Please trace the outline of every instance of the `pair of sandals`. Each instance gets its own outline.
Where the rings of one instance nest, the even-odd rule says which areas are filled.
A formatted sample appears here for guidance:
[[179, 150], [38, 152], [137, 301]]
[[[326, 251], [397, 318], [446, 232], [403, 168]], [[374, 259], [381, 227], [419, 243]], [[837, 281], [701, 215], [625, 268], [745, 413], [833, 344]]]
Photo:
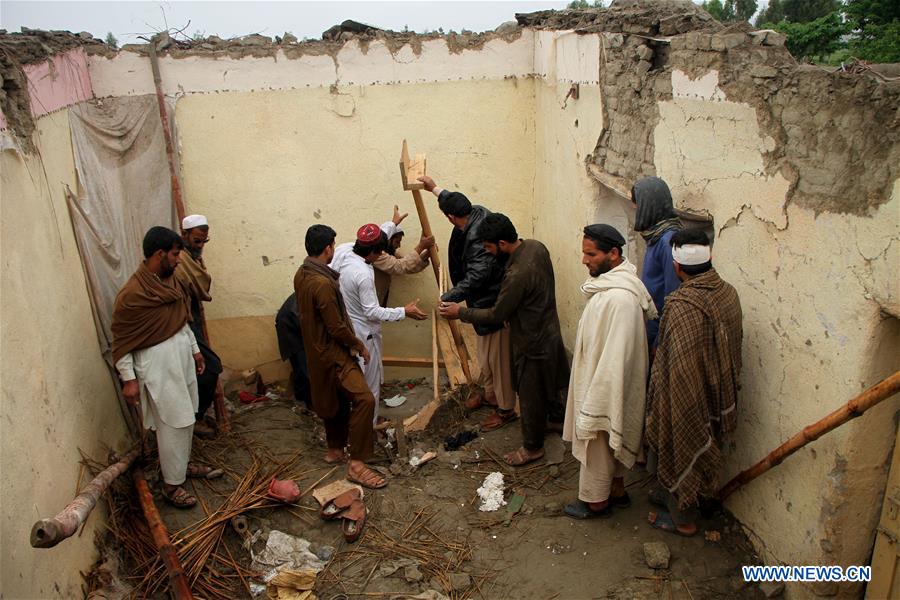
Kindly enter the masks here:
[[[194, 495], [186, 491], [182, 486], [178, 486], [173, 490], [167, 491], [165, 484], [162, 485], [161, 494], [165, 501], [176, 508], [184, 509], [191, 508], [197, 504], [198, 500]], [[204, 465], [200, 465], [193, 463], [188, 463], [186, 475], [189, 478], [215, 479], [222, 476], [225, 472], [221, 469], [217, 469]]]
[[[694, 525], [693, 531], [684, 531], [679, 529], [679, 525], [668, 510], [668, 504], [664, 495], [659, 489], [651, 489], [648, 496], [650, 503], [662, 508], [667, 509], [654, 512], [648, 513], [648, 523], [652, 528], [671, 533], [684, 537], [693, 537], [699, 529], [693, 522], [686, 525]], [[685, 525], [681, 524], [682, 528]]]
[[365, 526], [368, 511], [363, 502], [359, 489], [353, 488], [326, 502], [321, 508], [319, 513], [322, 520], [342, 519], [342, 533], [345, 540], [349, 543], [354, 543], [359, 539]]

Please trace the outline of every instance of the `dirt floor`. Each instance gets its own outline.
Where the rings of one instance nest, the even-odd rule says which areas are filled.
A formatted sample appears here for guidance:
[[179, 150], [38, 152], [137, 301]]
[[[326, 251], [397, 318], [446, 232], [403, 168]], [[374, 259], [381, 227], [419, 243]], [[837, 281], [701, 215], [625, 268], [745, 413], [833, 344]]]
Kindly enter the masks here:
[[[757, 587], [741, 581], [740, 564], [759, 564], [741, 530], [727, 515], [719, 514], [704, 522], [695, 538], [683, 538], [653, 530], [646, 524], [648, 476], [639, 468], [626, 479], [633, 506], [615, 511], [612, 518], [577, 521], [563, 515], [562, 506], [576, 497], [578, 466], [557, 434], [548, 434], [546, 460], [515, 470], [497, 462], [503, 453], [514, 449], [521, 443], [518, 422], [481, 436], [456, 451], [444, 451], [443, 438], [467, 428], [474, 430], [487, 409], [466, 416], [454, 396], [435, 416], [427, 430], [410, 439], [409, 449], [436, 450], [438, 458], [416, 469], [389, 459], [381, 450], [374, 464], [389, 478], [389, 487], [364, 494], [370, 513], [362, 539], [350, 546], [343, 541], [339, 522], [321, 521], [316, 501], [307, 493], [296, 505], [258, 508], [246, 512], [255, 553], [261, 552], [271, 531], [277, 530], [310, 541], [312, 551], [327, 563], [316, 579], [316, 593], [320, 599], [373, 598], [535, 598], [539, 599], [624, 598], [696, 599], [705, 598], [763, 598]], [[298, 485], [304, 491], [342, 477], [344, 467], [324, 464], [324, 433], [319, 420], [286, 398], [239, 406], [232, 419], [233, 432], [208, 441], [195, 440], [195, 456], [229, 468], [225, 478], [191, 483], [203, 506], [188, 510], [173, 509], [157, 498], [160, 512], [178, 546], [178, 531], [195, 525], [205, 509], [212, 515], [254, 460], [278, 462], [300, 453]], [[504, 473], [508, 501], [514, 490], [526, 498], [520, 513], [510, 517], [505, 506], [495, 512], [479, 512], [476, 491], [488, 473]], [[400, 393], [408, 398], [404, 405], [390, 410], [382, 405], [381, 414], [391, 419], [411, 415], [432, 398], [432, 387], [424, 379], [386, 384], [384, 398]], [[645, 564], [644, 542], [664, 542], [672, 553], [668, 569], [653, 570]], [[250, 570], [251, 557], [235, 531], [226, 525], [222, 539], [234, 560]], [[219, 565], [216, 575], [233, 586], [233, 597], [251, 597], [249, 581]], [[721, 541], [707, 541], [704, 532], [720, 532]], [[143, 573], [130, 577], [135, 583]]]

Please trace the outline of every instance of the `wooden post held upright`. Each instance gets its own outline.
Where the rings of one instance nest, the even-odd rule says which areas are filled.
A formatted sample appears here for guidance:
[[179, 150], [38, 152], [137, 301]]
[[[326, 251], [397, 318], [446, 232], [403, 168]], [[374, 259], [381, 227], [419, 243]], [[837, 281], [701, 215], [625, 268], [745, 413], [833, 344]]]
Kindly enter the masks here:
[[[418, 181], [417, 178], [425, 175], [426, 160], [423, 155], [416, 156], [415, 160], [410, 160], [406, 139], [403, 140], [400, 164], [401, 177], [404, 190], [411, 190], [422, 229], [422, 233], [425, 237], [433, 235], [427, 213], [420, 190], [424, 189], [424, 184]], [[469, 366], [469, 356], [456, 320], [449, 320], [448, 323], [464, 374], [468, 383], [474, 383]], [[430, 250], [429, 255], [439, 289], [441, 285], [441, 265], [438, 247], [436, 243]]]

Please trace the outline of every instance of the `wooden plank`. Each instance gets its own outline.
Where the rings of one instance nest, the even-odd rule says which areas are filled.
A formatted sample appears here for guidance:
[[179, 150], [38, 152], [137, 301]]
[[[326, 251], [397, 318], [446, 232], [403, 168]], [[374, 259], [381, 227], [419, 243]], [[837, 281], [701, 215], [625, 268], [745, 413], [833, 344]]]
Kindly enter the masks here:
[[401, 175], [404, 190], [408, 191], [424, 189], [424, 183], [417, 181], [418, 177], [424, 176], [426, 172], [426, 156], [421, 154], [417, 155], [411, 161], [406, 140], [404, 138], [402, 146], [400, 165]]
[[472, 325], [467, 323], [460, 322], [459, 327], [466, 347], [469, 360], [469, 370], [473, 382], [481, 382], [481, 368], [479, 360], [477, 341], [478, 337]]
[[[406, 357], [384, 356], [382, 359], [383, 366], [388, 367], [408, 367], [429, 368], [433, 366], [433, 358], [415, 357]], [[444, 368], [444, 363], [442, 359], [438, 358], [438, 368]]]
[[438, 319], [437, 323], [438, 343], [439, 348], [444, 359], [445, 366], [450, 382], [451, 387], [456, 387], [461, 384], [468, 382], [461, 365], [460, 361], [452, 335], [449, 324], [445, 319]]
[[432, 351], [433, 373], [433, 386], [434, 400], [439, 402], [440, 398], [439, 362], [437, 325], [439, 318], [437, 309], [435, 308], [432, 312]]

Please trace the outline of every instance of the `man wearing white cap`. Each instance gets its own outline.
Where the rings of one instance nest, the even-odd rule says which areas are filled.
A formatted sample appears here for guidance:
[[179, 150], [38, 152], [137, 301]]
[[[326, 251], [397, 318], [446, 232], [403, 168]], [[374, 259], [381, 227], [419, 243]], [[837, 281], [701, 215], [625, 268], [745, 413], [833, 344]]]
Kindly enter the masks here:
[[646, 440], [651, 452], [648, 466], [655, 462], [658, 486], [650, 491], [650, 501], [666, 509], [650, 513], [648, 519], [652, 527], [685, 536], [697, 533], [696, 509], [700, 495], [711, 495], [718, 487], [718, 477], [723, 461], [721, 452], [722, 436], [735, 428], [738, 381], [741, 366], [742, 312], [737, 292], [712, 268], [710, 242], [701, 230], [684, 230], [672, 235], [672, 255], [675, 270], [682, 283], [678, 289], [667, 296], [659, 330], [658, 346], [650, 377], [646, 425]]
[[399, 213], [399, 207], [395, 205], [392, 220], [383, 223], [380, 228], [387, 238], [387, 245], [377, 260], [373, 263], [375, 278], [376, 293], [381, 306], [386, 308], [389, 294], [392, 275], [414, 274], [423, 270], [428, 264], [428, 257], [430, 249], [435, 243], [434, 236], [422, 236], [412, 253], [397, 254], [397, 250], [401, 247], [404, 231], [400, 223], [408, 216], [408, 213]]
[[375, 421], [378, 417], [378, 404], [383, 376], [381, 323], [385, 321], [398, 321], [408, 317], [422, 321], [428, 317], [417, 307], [418, 299], [401, 307], [385, 308], [380, 306], [376, 295], [373, 264], [383, 252], [387, 242], [387, 237], [376, 224], [367, 224], [359, 228], [355, 242], [342, 244], [336, 247], [330, 266], [340, 274], [339, 281], [341, 294], [356, 335], [364, 344], [370, 355], [369, 361], [361, 365], [367, 384], [375, 399]]
[[211, 279], [202, 257], [204, 247], [209, 241], [209, 223], [204, 215], [194, 214], [185, 217], [182, 221], [182, 236], [185, 251], [181, 255], [180, 267], [175, 272], [175, 276], [189, 292], [192, 321], [190, 325], [205, 361], [206, 367], [205, 371], [197, 376], [199, 403], [194, 430], [194, 434], [200, 437], [212, 437], [216, 431], [205, 421], [204, 416], [214, 400], [218, 383], [218, 378], [222, 371], [221, 360], [211, 348], [206, 335], [204, 310], [202, 303], [211, 301], [210, 291]]

